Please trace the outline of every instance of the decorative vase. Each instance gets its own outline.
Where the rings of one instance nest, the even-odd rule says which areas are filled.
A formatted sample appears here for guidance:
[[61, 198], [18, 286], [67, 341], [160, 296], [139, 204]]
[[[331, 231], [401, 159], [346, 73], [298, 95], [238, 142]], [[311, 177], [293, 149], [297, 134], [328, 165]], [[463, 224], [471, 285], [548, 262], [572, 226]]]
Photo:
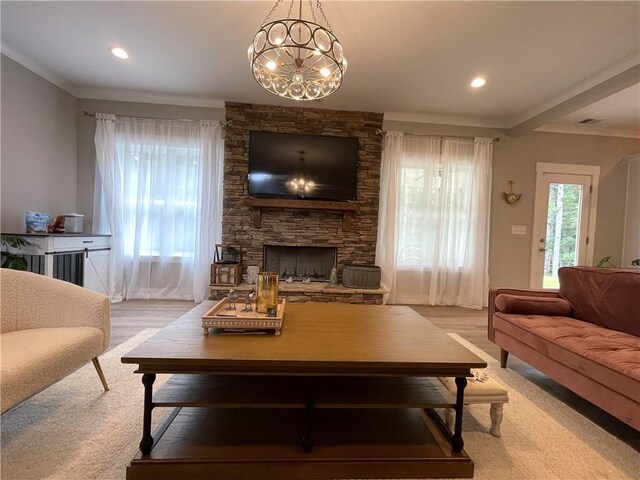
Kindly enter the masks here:
[[247, 267], [247, 283], [251, 284], [255, 284], [257, 280], [257, 278], [259, 271], [259, 267], [255, 266], [251, 266]]
[[330, 278], [329, 284], [332, 286], [336, 286], [338, 285], [337, 270], [336, 268], [331, 269]]
[[278, 287], [279, 277], [278, 273], [266, 272], [260, 272], [257, 277], [257, 287], [256, 310], [259, 313], [269, 313], [270, 310], [277, 310], [278, 300]]

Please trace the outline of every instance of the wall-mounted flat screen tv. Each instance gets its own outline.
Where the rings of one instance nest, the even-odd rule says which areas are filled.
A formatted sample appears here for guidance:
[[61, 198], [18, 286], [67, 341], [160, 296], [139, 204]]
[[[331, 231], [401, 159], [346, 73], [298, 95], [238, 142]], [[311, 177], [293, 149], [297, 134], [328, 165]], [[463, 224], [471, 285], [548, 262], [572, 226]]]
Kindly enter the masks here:
[[259, 132], [250, 132], [249, 164], [249, 194], [256, 197], [338, 200], [347, 201], [356, 199], [358, 152], [358, 138]]

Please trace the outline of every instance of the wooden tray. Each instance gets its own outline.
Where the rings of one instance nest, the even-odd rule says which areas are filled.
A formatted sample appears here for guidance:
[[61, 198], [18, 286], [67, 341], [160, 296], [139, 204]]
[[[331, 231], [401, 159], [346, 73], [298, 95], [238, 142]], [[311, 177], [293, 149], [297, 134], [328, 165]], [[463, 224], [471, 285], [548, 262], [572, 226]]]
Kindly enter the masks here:
[[255, 312], [255, 304], [252, 304], [253, 311], [249, 312], [242, 312], [245, 306], [245, 302], [237, 301], [235, 310], [227, 310], [227, 298], [221, 300], [210, 310], [202, 317], [202, 326], [204, 331], [204, 335], [209, 335], [209, 328], [214, 328], [216, 333], [272, 333], [279, 336], [282, 326], [285, 313], [286, 299], [281, 297], [278, 302], [277, 313], [275, 317], [270, 317], [265, 314]]

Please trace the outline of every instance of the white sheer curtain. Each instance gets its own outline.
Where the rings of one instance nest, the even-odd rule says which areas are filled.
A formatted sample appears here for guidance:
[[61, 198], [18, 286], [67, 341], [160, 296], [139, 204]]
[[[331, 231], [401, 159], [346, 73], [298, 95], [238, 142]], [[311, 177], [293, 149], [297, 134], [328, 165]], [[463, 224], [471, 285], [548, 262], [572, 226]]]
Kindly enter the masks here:
[[492, 145], [491, 139], [467, 139], [386, 135], [381, 176], [381, 203], [379, 217], [376, 263], [383, 269], [383, 283], [390, 291], [387, 302], [438, 305], [457, 305], [479, 309], [486, 304], [488, 291], [488, 244]]
[[[402, 132], [389, 132], [385, 135], [381, 171], [380, 201], [378, 220], [378, 231], [376, 249], [376, 265], [381, 266], [381, 283], [387, 286], [396, 285], [398, 229], [397, 225], [400, 190], [397, 186], [402, 172], [403, 136]], [[395, 304], [396, 296], [396, 290], [391, 288], [387, 297], [387, 302]]]
[[110, 296], [113, 301], [136, 298], [187, 299], [201, 301], [207, 297], [208, 271], [213, 255], [214, 244], [220, 241], [221, 233], [223, 145], [221, 123], [144, 119], [98, 114], [95, 140], [97, 156], [97, 175], [102, 188], [95, 191], [94, 228], [102, 232], [106, 217], [109, 231], [112, 235], [111, 288]]
[[458, 305], [470, 308], [480, 308], [488, 306], [489, 276], [488, 272], [489, 260], [490, 222], [493, 138], [475, 138], [473, 155], [470, 196], [471, 205], [465, 252], [460, 282], [460, 291], [457, 301]]

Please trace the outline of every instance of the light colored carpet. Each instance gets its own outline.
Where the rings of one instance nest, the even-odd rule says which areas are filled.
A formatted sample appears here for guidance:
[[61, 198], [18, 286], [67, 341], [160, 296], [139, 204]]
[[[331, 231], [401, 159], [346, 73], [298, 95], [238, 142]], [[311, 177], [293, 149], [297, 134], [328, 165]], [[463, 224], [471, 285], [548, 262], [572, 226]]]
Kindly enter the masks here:
[[[100, 360], [112, 390], [107, 393], [101, 391], [98, 377], [90, 364], [2, 417], [2, 480], [54, 479], [77, 480], [101, 480], [124, 479], [126, 466], [137, 450], [141, 432], [142, 388], [139, 375], [132, 374], [133, 366], [120, 364], [120, 357], [156, 331], [146, 330], [108, 353]], [[456, 335], [451, 335], [488, 362], [491, 375], [510, 391], [510, 404], [506, 405], [501, 438], [494, 438], [487, 431], [490, 423], [488, 406], [475, 405], [468, 408], [465, 417], [465, 448], [476, 464], [476, 479], [498, 480], [503, 479], [635, 479], [640, 471], [640, 454], [590, 422], [513, 371], [500, 369], [497, 361]], [[156, 409], [153, 423], [158, 424], [167, 411]], [[160, 375], [155, 386], [160, 387], [167, 379]]]
[[[99, 480], [124, 479], [126, 466], [137, 451], [142, 431], [143, 391], [140, 374], [132, 374], [137, 366], [122, 364], [119, 358], [156, 333], [159, 329], [146, 329], [99, 358], [111, 391], [104, 392], [94, 367], [91, 363], [2, 416], [1, 480], [63, 479], [68, 480]], [[154, 429], [171, 409], [154, 409]], [[154, 387], [159, 388], [168, 379], [167, 375], [158, 375]]]
[[463, 435], [466, 451], [475, 463], [475, 478], [497, 480], [506, 479], [581, 479], [640, 479], [640, 454], [578, 413], [512, 370], [500, 368], [498, 361], [456, 334], [448, 334], [487, 362], [490, 375], [508, 390], [510, 402], [505, 405], [501, 438], [496, 438], [487, 433], [490, 424], [489, 407], [482, 405], [472, 405], [465, 408]]

